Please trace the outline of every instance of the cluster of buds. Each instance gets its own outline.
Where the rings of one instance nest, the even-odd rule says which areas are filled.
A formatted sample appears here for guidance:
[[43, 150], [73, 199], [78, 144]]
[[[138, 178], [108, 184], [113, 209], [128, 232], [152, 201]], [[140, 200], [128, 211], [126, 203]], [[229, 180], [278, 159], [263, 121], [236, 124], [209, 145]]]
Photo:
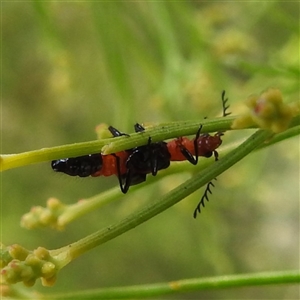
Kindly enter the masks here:
[[28, 250], [19, 245], [16, 244], [11, 246], [1, 248], [1, 283], [8, 284], [14, 284], [18, 282], [23, 282], [27, 286], [33, 286], [35, 282], [40, 277], [44, 286], [53, 286], [56, 280], [56, 276], [59, 269], [58, 266], [58, 262], [52, 257], [47, 249], [40, 247], [33, 251]]
[[28, 229], [32, 229], [44, 227], [51, 227], [55, 229], [62, 230], [63, 226], [59, 225], [59, 218], [65, 210], [65, 205], [61, 203], [58, 199], [54, 198], [49, 198], [47, 202], [47, 207], [35, 206], [31, 208], [30, 212], [26, 213], [22, 218], [21, 222], [21, 226]]
[[268, 129], [276, 133], [284, 131], [287, 129], [293, 117], [295, 108], [287, 104], [283, 103], [282, 95], [279, 89], [272, 88], [259, 95], [260, 96], [255, 95], [251, 96], [247, 99], [246, 104], [250, 110], [244, 115], [239, 117], [233, 122], [232, 127], [234, 129], [238, 129], [245, 128], [254, 124], [258, 125], [261, 129]]

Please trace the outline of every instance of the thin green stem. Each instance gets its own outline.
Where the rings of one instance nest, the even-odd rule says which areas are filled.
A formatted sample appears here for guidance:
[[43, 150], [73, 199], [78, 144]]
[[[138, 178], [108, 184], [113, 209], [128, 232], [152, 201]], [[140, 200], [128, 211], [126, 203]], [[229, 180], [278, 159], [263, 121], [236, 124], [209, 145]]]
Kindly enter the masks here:
[[243, 143], [234, 150], [226, 155], [217, 162], [211, 165], [193, 177], [163, 196], [157, 201], [150, 204], [139, 211], [132, 214], [126, 218], [114, 224], [96, 232], [72, 244], [56, 250], [51, 250], [51, 255], [57, 256], [57, 259], [61, 261], [61, 267], [67, 264], [74, 259], [93, 248], [102, 244], [141, 224], [175, 204], [198, 189], [236, 163], [260, 145], [272, 135], [270, 131], [258, 130]]
[[118, 137], [79, 143], [71, 144], [49, 148], [44, 148], [37, 150], [25, 152], [17, 154], [1, 155], [0, 158], [0, 171], [2, 171], [35, 163], [43, 162], [66, 157], [74, 157], [82, 155], [103, 152], [103, 154], [107, 154], [133, 148], [147, 143], [150, 136], [153, 142], [184, 135], [190, 135], [195, 133], [201, 124], [203, 124], [202, 132], [211, 132], [229, 130], [231, 124], [234, 118], [232, 117], [211, 120], [178, 122], [166, 123], [162, 123], [156, 126], [149, 128], [144, 132], [140, 133], [134, 133], [130, 134], [130, 137]]
[[[16, 154], [0, 155], [0, 171], [6, 170], [35, 163], [43, 162], [66, 157], [74, 157], [89, 154], [102, 152], [105, 155], [147, 144], [149, 136], [153, 142], [165, 140], [176, 137], [195, 134], [201, 124], [202, 126], [202, 132], [205, 133], [230, 130], [231, 124], [236, 117], [227, 117], [225, 118], [219, 118], [208, 120], [207, 119], [200, 121], [189, 121], [162, 123], [152, 127], [147, 128], [145, 132], [135, 133], [131, 133], [130, 136], [111, 138], [86, 142], [71, 144], [49, 148], [45, 148]], [[295, 116], [291, 123], [291, 126], [299, 125], [300, 121], [300, 116]], [[248, 128], [256, 128], [252, 126]]]
[[299, 136], [300, 134], [300, 125], [293, 127], [281, 133], [276, 134], [272, 139], [265, 144], [260, 146], [258, 149], [264, 148], [265, 147], [270, 146], [277, 143], [293, 137]]
[[[90, 198], [81, 200], [73, 204], [65, 206], [61, 213], [57, 218], [57, 224], [58, 228], [63, 228], [76, 219], [100, 207], [119, 199], [121, 196], [119, 188], [116, 187], [96, 195]], [[157, 177], [150, 176], [145, 184], [132, 186], [130, 190], [133, 192], [142, 188], [150, 185], [165, 177], [178, 173], [187, 172], [194, 173], [201, 170], [214, 163], [214, 158], [209, 159], [201, 159], [197, 165], [195, 166], [186, 161], [172, 164], [170, 168], [161, 171]], [[295, 126], [279, 134], [274, 135], [270, 140], [256, 148], [255, 151], [264, 148], [268, 147], [276, 143], [298, 135], [300, 132], [300, 126]], [[234, 150], [240, 143], [236, 142], [229, 145], [219, 151], [221, 157]], [[42, 226], [45, 226], [44, 222]]]
[[74, 300], [79, 299], [91, 300], [98, 299], [126, 299], [156, 297], [169, 294], [188, 292], [194, 291], [211, 290], [230, 288], [268, 285], [279, 284], [296, 284], [300, 282], [300, 274], [298, 270], [288, 270], [290, 271], [270, 272], [265, 272], [249, 274], [232, 275], [200, 278], [185, 279], [171, 282], [150, 284], [134, 286], [108, 288], [98, 289], [87, 291], [62, 294], [44, 296], [44, 299], [51, 299], [55, 300], [66, 299], [64, 300], [70, 299]]
[[68, 206], [64, 211], [59, 217], [57, 222], [59, 227], [63, 227], [67, 224], [84, 215], [96, 209], [114, 201], [119, 199], [122, 195], [120, 191], [119, 187], [115, 187], [99, 194], [88, 199], [84, 199], [77, 203]]
[[206, 133], [230, 130], [232, 122], [237, 118], [235, 117], [229, 117], [223, 118], [210, 119], [210, 120], [207, 119], [199, 121], [185, 121], [164, 123], [160, 123], [159, 125], [147, 128], [145, 132], [135, 133], [130, 135], [130, 139], [125, 139], [121, 141], [114, 138], [107, 146], [104, 146], [102, 150], [105, 155], [134, 147], [143, 145], [147, 143], [150, 136], [153, 142], [155, 142], [175, 138], [181, 136], [192, 135], [196, 133], [200, 125], [202, 125], [201, 133]]
[[104, 140], [99, 140], [81, 143], [70, 144], [66, 145], [49, 148], [44, 148], [36, 150], [15, 154], [0, 155], [0, 171], [2, 171], [27, 165], [37, 163], [48, 161], [55, 159], [69, 157], [74, 157], [90, 153], [90, 149], [94, 149], [94, 153], [96, 148], [99, 150], [112, 139], [102, 139]]

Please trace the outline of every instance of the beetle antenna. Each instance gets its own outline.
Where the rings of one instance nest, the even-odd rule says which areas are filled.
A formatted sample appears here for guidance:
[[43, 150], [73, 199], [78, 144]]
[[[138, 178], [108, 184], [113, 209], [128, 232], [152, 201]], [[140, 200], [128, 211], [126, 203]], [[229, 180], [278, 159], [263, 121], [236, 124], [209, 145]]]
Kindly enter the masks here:
[[228, 98], [225, 98], [225, 90], [223, 90], [222, 93], [222, 98], [221, 96], [222, 101], [223, 115], [223, 117], [225, 117], [231, 114], [231, 112], [226, 111], [228, 110], [230, 106], [227, 102], [228, 102]]
[[[205, 207], [205, 200], [208, 201], [209, 201], [209, 197], [208, 199], [209, 194], [212, 194], [211, 187], [213, 187], [215, 186], [213, 182], [211, 180], [207, 185], [203, 195], [195, 210], [193, 215], [195, 219], [196, 218], [198, 213], [201, 213], [201, 206], [204, 207]], [[217, 180], [217, 178], [214, 178], [214, 180]]]

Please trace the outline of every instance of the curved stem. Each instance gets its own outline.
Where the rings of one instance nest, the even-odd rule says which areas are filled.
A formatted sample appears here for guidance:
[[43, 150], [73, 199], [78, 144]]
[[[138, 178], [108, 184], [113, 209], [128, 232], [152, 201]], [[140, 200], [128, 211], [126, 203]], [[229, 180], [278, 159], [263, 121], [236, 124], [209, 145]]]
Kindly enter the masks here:
[[174, 189], [156, 201], [141, 209], [140, 211], [133, 213], [123, 220], [96, 232], [72, 244], [56, 250], [51, 250], [51, 255], [56, 256], [58, 260], [61, 260], [61, 267], [67, 264], [71, 261], [89, 250], [102, 244], [141, 224], [175, 204], [198, 189], [236, 163], [244, 157], [270, 137], [272, 133], [268, 131], [258, 130], [243, 143], [218, 161]]
[[[96, 209], [114, 201], [120, 198], [120, 191], [118, 187], [116, 187], [86, 199], [82, 199], [75, 203], [63, 206], [64, 208], [56, 218], [56, 228], [63, 228], [68, 224], [78, 218]], [[148, 177], [146, 184], [148, 186], [167, 176], [183, 172], [196, 173], [206, 168], [215, 161], [212, 159], [201, 159], [196, 166], [192, 165], [187, 161], [172, 164], [172, 167], [161, 171], [158, 176], [153, 177], [153, 176]], [[296, 126], [274, 136], [266, 143], [264, 143], [256, 148], [255, 151], [271, 146], [273, 144], [300, 134], [300, 126]], [[236, 142], [222, 148], [218, 154], [222, 154], [221, 157], [234, 150], [240, 143]], [[131, 187], [131, 192], [138, 190], [145, 187], [144, 183], [143, 185], [136, 185]], [[53, 223], [47, 224], [43, 222], [38, 225], [43, 227], [47, 226], [53, 226]], [[22, 226], [29, 228], [26, 224], [25, 222]], [[40, 220], [35, 218], [36, 222]], [[31, 215], [31, 212], [27, 213]]]

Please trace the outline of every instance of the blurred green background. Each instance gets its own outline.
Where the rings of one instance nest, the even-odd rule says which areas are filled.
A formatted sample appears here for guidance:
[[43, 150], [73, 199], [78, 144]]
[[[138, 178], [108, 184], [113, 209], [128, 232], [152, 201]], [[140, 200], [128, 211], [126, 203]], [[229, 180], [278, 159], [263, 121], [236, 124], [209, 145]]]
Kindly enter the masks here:
[[[76, 142], [88, 141], [96, 138], [94, 127], [103, 122], [130, 133], [135, 122], [161, 122], [221, 116], [220, 93], [225, 88], [234, 115], [241, 113], [244, 108], [242, 101], [249, 95], [273, 86], [281, 89], [286, 102], [299, 100], [299, 3], [278, 1], [245, 2], [57, 2], [2, 2], [2, 138], [1, 143], [2, 153], [15, 153]], [[78, 259], [61, 271], [56, 285], [50, 289], [41, 286], [39, 282], [32, 288], [46, 293], [176, 280], [186, 278], [293, 269], [299, 268], [299, 138], [294, 138], [263, 151], [254, 153], [219, 177], [209, 202], [196, 221], [192, 217], [192, 213], [203, 192], [199, 191], [157, 217], [118, 238], [91, 251]], [[19, 227], [20, 217], [34, 205], [43, 205], [51, 195], [70, 205], [81, 198], [87, 198], [117, 184], [116, 177], [79, 179], [52, 172], [49, 162], [6, 171], [1, 176], [2, 242], [7, 245], [18, 243], [29, 249], [43, 246], [49, 249], [60, 248], [124, 217], [187, 179], [189, 174], [174, 175], [126, 196], [120, 194], [120, 200], [79, 219], [61, 232], [45, 229], [30, 231]], [[177, 299], [295, 299], [299, 297], [298, 286], [272, 286], [266, 287], [194, 293], [166, 297]], [[248, 131], [226, 133], [223, 145], [248, 135]]]

